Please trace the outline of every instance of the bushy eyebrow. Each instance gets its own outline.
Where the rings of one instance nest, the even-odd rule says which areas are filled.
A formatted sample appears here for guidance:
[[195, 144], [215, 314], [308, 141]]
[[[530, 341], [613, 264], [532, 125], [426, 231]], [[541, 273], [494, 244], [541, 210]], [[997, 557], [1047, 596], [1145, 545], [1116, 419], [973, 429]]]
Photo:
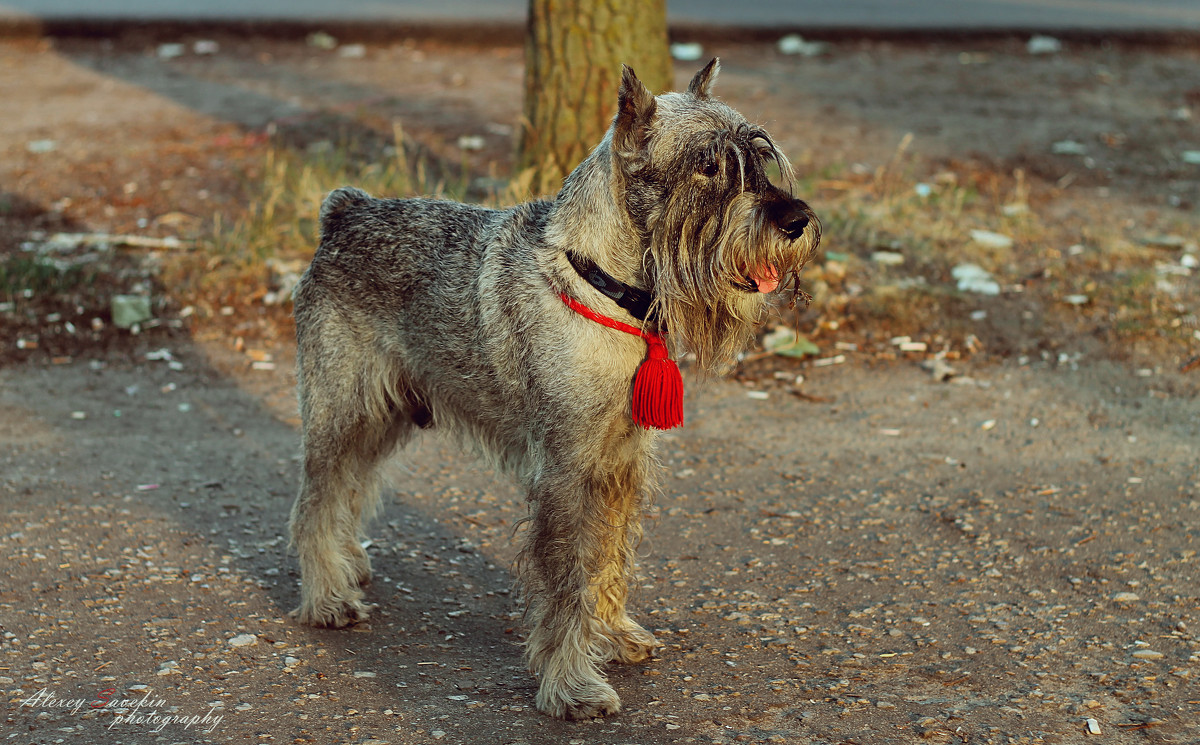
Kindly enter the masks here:
[[759, 157], [770, 157], [778, 164], [782, 178], [787, 181], [789, 192], [792, 188], [793, 178], [790, 163], [766, 131], [759, 127], [748, 124], [742, 124], [735, 129], [723, 129], [712, 133], [707, 150], [710, 157], [722, 160], [727, 163], [737, 162], [740, 189], [745, 190], [747, 162], [747, 151]]
[[793, 185], [793, 175], [790, 162], [770, 137], [765, 130], [755, 127], [750, 127], [748, 133], [749, 142], [753, 145], [756, 140], [760, 140], [763, 144], [759, 151], [769, 152], [770, 156], [778, 164], [781, 176], [787, 181], [789, 192]]

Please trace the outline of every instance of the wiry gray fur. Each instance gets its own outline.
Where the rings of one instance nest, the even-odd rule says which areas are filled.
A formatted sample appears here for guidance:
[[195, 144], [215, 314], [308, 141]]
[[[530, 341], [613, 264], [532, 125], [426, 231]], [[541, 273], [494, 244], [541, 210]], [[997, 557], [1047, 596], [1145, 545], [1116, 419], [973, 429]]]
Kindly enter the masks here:
[[528, 604], [527, 660], [540, 681], [536, 706], [553, 717], [576, 719], [615, 713], [621, 704], [599, 668], [608, 661], [632, 663], [651, 657], [657, 642], [624, 610], [643, 508], [653, 488], [654, 434], [631, 422], [631, 382], [647, 351], [643, 339], [604, 327], [573, 312], [559, 297], [564, 292], [598, 312], [633, 325], [640, 323], [582, 279], [567, 261], [567, 250], [589, 259], [622, 282], [653, 291], [655, 313], [646, 325], [666, 335], [677, 351], [692, 350], [703, 370], [719, 370], [733, 362], [766, 306], [750, 275], [767, 265], [790, 287], [819, 240], [819, 225], [807, 205], [769, 183], [763, 163], [773, 157], [790, 179], [790, 167], [766, 134], [710, 95], [718, 68], [716, 59], [694, 78], [687, 92], [653, 97], [626, 67], [616, 117], [605, 139], [567, 179], [557, 198], [498, 210], [428, 199], [381, 200], [349, 187], [332, 192], [321, 207], [321, 244], [294, 295], [304, 455], [303, 482], [291, 516], [292, 542], [299, 554], [303, 580], [298, 619], [312, 625], [342, 627], [368, 616], [362, 587], [370, 578], [369, 560], [360, 546], [362, 521], [377, 503], [376, 470], [382, 460], [424, 426], [447, 430], [492, 458], [527, 489], [531, 515], [517, 567]]

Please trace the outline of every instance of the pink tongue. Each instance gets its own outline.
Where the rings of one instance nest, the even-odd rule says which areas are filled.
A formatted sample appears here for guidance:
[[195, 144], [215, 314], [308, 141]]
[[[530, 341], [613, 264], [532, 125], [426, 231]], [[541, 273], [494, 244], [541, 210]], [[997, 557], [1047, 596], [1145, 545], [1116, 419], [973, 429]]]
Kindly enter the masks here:
[[775, 290], [779, 286], [778, 271], [772, 265], [765, 265], [753, 271], [750, 275], [760, 293], [769, 293]]

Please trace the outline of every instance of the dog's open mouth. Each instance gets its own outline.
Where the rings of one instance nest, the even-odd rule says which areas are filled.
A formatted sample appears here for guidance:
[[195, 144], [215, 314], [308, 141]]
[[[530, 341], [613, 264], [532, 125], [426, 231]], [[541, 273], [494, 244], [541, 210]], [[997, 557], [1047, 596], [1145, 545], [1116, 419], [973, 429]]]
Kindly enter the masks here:
[[779, 287], [779, 274], [777, 268], [769, 264], [765, 264], [743, 274], [743, 282], [736, 285], [742, 290], [754, 293], [770, 293]]

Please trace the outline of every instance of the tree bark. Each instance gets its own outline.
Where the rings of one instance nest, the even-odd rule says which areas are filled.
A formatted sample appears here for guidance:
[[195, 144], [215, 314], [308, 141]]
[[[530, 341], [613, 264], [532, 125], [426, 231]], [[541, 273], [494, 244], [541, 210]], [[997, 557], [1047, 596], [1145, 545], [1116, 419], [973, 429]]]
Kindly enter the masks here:
[[629, 65], [652, 92], [665, 92], [672, 83], [672, 65], [668, 47], [665, 0], [530, 0], [526, 49], [525, 92], [525, 114], [521, 129], [519, 162], [520, 180], [525, 181], [533, 195], [556, 194], [565, 176], [599, 143], [615, 112], [622, 63]]

